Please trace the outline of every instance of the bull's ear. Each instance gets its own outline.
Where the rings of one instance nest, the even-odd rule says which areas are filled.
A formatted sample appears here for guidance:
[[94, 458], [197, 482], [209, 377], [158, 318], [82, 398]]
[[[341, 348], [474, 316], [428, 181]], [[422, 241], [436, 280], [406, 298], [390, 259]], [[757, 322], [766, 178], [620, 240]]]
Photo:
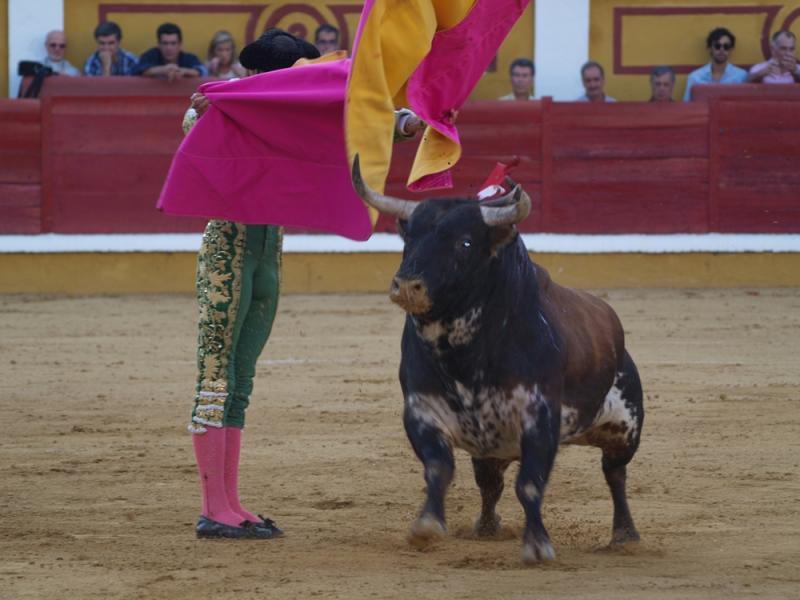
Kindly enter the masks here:
[[407, 237], [407, 233], [408, 221], [403, 219], [397, 219], [397, 231], [401, 238], [406, 242]]
[[504, 225], [491, 227], [489, 232], [491, 255], [495, 257], [503, 247], [514, 240], [518, 234], [517, 226], [513, 225]]

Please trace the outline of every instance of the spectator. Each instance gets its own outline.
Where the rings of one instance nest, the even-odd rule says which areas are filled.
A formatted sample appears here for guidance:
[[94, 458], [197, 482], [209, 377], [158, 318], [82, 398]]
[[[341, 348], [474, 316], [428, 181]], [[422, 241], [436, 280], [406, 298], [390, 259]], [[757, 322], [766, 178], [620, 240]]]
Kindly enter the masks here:
[[514, 101], [512, 100], [524, 101], [533, 100], [532, 90], [535, 72], [535, 68], [534, 64], [530, 59], [524, 58], [517, 58], [512, 62], [509, 70], [512, 93], [501, 97], [500, 100], [507, 101]]
[[709, 33], [706, 41], [711, 60], [710, 62], [690, 73], [688, 77], [687, 84], [684, 96], [684, 101], [690, 101], [692, 97], [691, 92], [694, 85], [699, 84], [710, 84], [714, 83], [725, 84], [733, 84], [744, 83], [747, 78], [747, 72], [729, 62], [731, 53], [735, 46], [736, 37], [727, 28], [716, 28]]
[[116, 23], [109, 21], [100, 24], [95, 28], [94, 35], [98, 49], [90, 55], [84, 66], [84, 74], [88, 76], [127, 76], [134, 75], [138, 58], [120, 47], [122, 35], [121, 29]]
[[673, 95], [674, 87], [676, 79], [676, 75], [671, 66], [658, 66], [653, 69], [650, 76], [651, 94], [650, 102], [662, 102], [667, 103], [674, 102]]
[[796, 48], [796, 35], [789, 30], [782, 30], [775, 33], [771, 39], [771, 47], [772, 57], [767, 61], [753, 66], [750, 70], [747, 78], [747, 82], [771, 84], [789, 84], [800, 82], [800, 68], [795, 54]]
[[50, 68], [56, 74], [71, 76], [80, 76], [80, 71], [65, 59], [65, 52], [67, 45], [66, 37], [64, 31], [54, 30], [48, 33], [45, 40], [45, 46], [47, 54], [46, 58], [42, 62], [43, 65]]
[[315, 30], [315, 41], [314, 43], [321, 55], [336, 51], [340, 49], [340, 39], [339, 30], [335, 27], [329, 24], [322, 24]]
[[206, 67], [210, 76], [226, 79], [240, 78], [246, 76], [246, 70], [239, 62], [236, 58], [236, 48], [234, 39], [230, 33], [226, 31], [218, 31], [213, 36], [209, 45]]
[[167, 78], [170, 82], [184, 77], [195, 77], [208, 75], [206, 68], [197, 56], [182, 51], [182, 34], [180, 29], [177, 25], [170, 23], [164, 23], [158, 27], [157, 32], [158, 46], [150, 49], [141, 56], [136, 67], [136, 74], [151, 77]]
[[585, 94], [576, 100], [580, 102], [616, 102], [615, 99], [605, 94], [604, 87], [605, 83], [603, 67], [597, 61], [589, 61], [582, 66], [581, 71], [581, 76], [585, 91]]

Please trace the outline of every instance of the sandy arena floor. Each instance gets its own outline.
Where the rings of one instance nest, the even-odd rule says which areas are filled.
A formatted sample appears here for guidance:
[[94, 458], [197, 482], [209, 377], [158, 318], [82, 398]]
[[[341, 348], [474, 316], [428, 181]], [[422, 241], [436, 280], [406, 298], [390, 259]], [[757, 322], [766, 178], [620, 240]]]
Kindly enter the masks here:
[[383, 296], [287, 296], [282, 301], [273, 336], [261, 360], [245, 438], [242, 471], [244, 504], [275, 518], [288, 534], [283, 540], [238, 542], [195, 541], [192, 530], [199, 511], [199, 491], [186, 422], [192, 400], [194, 374], [195, 306], [191, 296], [84, 298], [0, 296], [0, 407], [3, 425], [0, 446], [0, 599], [112, 599], [299, 598], [618, 599], [799, 598], [800, 587], [800, 290], [719, 291], [643, 290], [604, 293], [621, 315], [645, 385], [647, 417], [640, 451], [629, 469], [629, 496], [643, 543], [623, 551], [610, 551], [611, 503], [595, 449], [562, 447], [546, 499], [545, 518], [559, 558], [552, 564], [523, 569], [520, 560], [521, 511], [510, 485], [499, 507], [507, 534], [497, 541], [474, 541], [469, 533], [480, 503], [467, 456], [459, 453], [456, 479], [448, 498], [450, 537], [423, 553], [407, 546], [404, 536], [424, 497], [421, 468], [406, 441], [401, 422], [401, 393], [396, 379], [402, 313]]

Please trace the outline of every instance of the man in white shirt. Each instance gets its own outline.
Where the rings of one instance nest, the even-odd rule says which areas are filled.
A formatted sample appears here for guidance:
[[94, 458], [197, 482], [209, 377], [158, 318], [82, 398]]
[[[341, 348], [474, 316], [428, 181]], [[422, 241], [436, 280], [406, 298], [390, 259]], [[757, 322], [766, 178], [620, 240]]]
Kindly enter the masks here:
[[604, 90], [605, 81], [603, 68], [597, 61], [589, 61], [582, 66], [581, 71], [581, 76], [585, 91], [585, 94], [577, 99], [578, 102], [593, 102], [604, 103], [617, 102], [614, 98], [607, 96]]
[[499, 98], [499, 100], [508, 101], [526, 101], [535, 99], [532, 92], [535, 69], [534, 63], [530, 59], [524, 58], [517, 58], [512, 62], [509, 70], [512, 93]]
[[63, 31], [53, 30], [48, 33], [45, 40], [45, 47], [47, 52], [47, 56], [42, 62], [42, 64], [52, 69], [54, 73], [61, 75], [74, 76], [80, 76], [80, 71], [68, 62], [65, 57], [65, 52], [67, 45], [66, 37]]

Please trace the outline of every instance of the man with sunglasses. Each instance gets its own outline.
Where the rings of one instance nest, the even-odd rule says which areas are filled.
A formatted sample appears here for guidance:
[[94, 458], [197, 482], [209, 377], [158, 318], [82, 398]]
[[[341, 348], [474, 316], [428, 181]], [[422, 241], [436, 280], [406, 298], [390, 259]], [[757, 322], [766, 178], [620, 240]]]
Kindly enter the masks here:
[[67, 43], [64, 31], [54, 30], [48, 33], [45, 40], [45, 45], [47, 56], [42, 62], [43, 65], [52, 69], [55, 74], [71, 76], [80, 76], [80, 71], [66, 60], [65, 53]]
[[688, 101], [692, 99], [691, 91], [693, 86], [697, 84], [730, 84], [745, 83], [748, 72], [730, 63], [730, 55], [735, 46], [735, 37], [728, 29], [720, 27], [711, 31], [707, 38], [707, 46], [711, 58], [710, 62], [689, 74], [683, 101]]
[[322, 55], [339, 50], [340, 48], [340, 33], [337, 28], [329, 24], [326, 23], [321, 25], [316, 29], [314, 39], [315, 39], [314, 44], [321, 54]]
[[770, 60], [753, 66], [750, 70], [748, 77], [748, 82], [770, 84], [791, 84], [800, 82], [800, 66], [795, 55], [796, 47], [796, 35], [789, 30], [782, 30], [775, 33], [771, 39], [771, 46], [772, 56]]

